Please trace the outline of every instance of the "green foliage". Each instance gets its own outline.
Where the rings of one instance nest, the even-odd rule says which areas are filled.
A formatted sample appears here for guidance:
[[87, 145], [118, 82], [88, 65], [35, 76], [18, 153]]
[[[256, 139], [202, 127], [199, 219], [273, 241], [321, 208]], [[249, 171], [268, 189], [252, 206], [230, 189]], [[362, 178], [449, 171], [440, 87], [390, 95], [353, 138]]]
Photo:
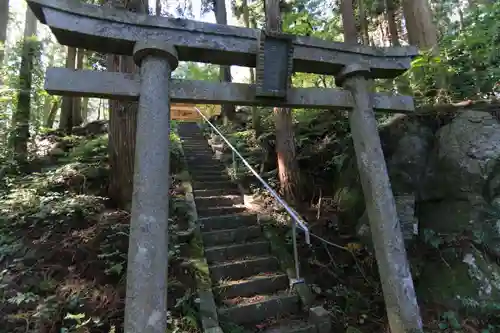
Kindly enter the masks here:
[[69, 161], [87, 162], [98, 161], [102, 160], [106, 158], [107, 152], [108, 135], [105, 134], [89, 140], [82, 140], [81, 144], [77, 145], [68, 155], [67, 159], [63, 159]]
[[436, 249], [438, 249], [444, 242], [444, 241], [443, 237], [435, 232], [434, 230], [430, 229], [424, 229], [423, 232], [423, 240], [432, 247]]
[[[417, 101], [423, 104], [435, 103], [437, 99], [445, 102], [468, 99], [480, 99], [498, 96], [500, 77], [500, 54], [495, 46], [500, 43], [500, 3], [493, 3], [489, 4], [480, 4], [477, 10], [470, 10], [465, 13], [463, 27], [459, 29], [451, 26], [444, 32], [439, 44], [440, 54], [437, 56], [427, 53], [413, 61], [412, 69], [407, 75], [411, 80], [411, 88], [417, 97]], [[442, 81], [437, 86], [436, 81]]]
[[170, 169], [171, 174], [177, 174], [181, 172], [185, 167], [183, 157], [182, 158], [181, 142], [180, 138], [177, 132], [177, 124], [174, 122], [171, 123], [170, 142], [171, 143], [170, 150], [170, 163], [171, 171]]
[[462, 327], [456, 313], [452, 311], [446, 311], [448, 312], [444, 312], [441, 316], [441, 321], [438, 325], [441, 330], [450, 329], [454, 330], [461, 329]]
[[174, 72], [172, 76], [175, 78], [183, 79], [196, 80], [219, 81], [219, 70], [218, 66], [209, 64], [194, 63], [188, 62], [181, 62], [178, 67]]

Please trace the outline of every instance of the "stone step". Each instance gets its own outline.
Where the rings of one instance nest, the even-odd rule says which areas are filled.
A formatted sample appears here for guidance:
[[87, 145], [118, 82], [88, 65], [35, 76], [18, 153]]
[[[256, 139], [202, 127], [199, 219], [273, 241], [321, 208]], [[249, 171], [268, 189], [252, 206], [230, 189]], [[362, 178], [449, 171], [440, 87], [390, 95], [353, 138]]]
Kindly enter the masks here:
[[214, 290], [217, 295], [222, 299], [229, 299], [237, 297], [248, 297], [260, 294], [269, 294], [274, 293], [280, 290], [286, 290], [289, 286], [289, 280], [287, 274], [259, 274], [245, 279], [229, 281], [216, 286]]
[[217, 196], [203, 197], [195, 196], [195, 203], [197, 208], [215, 206], [223, 206], [240, 205], [244, 203], [244, 198], [240, 195], [229, 195], [225, 196]]
[[212, 282], [217, 283], [224, 280], [237, 280], [251, 276], [264, 273], [275, 273], [279, 268], [279, 264], [277, 258], [269, 256], [264, 257], [248, 257], [250, 258], [236, 261], [229, 261], [210, 266], [209, 268], [210, 274], [212, 278]]
[[219, 216], [236, 214], [246, 212], [247, 208], [243, 206], [222, 206], [218, 207], [201, 207], [197, 208], [198, 214], [201, 217]]
[[212, 161], [217, 161], [217, 160], [214, 155], [215, 154], [209, 153], [199, 153], [195, 154], [191, 153], [187, 152], [189, 153], [186, 153], [186, 159], [188, 162], [201, 160], [206, 161], [212, 163]]
[[180, 136], [181, 140], [183, 140], [183, 147], [184, 145], [191, 148], [203, 147], [208, 146], [208, 142], [207, 139], [202, 136], [185, 133]]
[[236, 184], [230, 181], [204, 181], [192, 180], [192, 185], [195, 190], [211, 189], [230, 188], [234, 187], [238, 188]]
[[208, 140], [203, 137], [190, 135], [189, 136], [185, 135], [180, 137], [183, 141], [182, 140], [182, 145], [190, 148], [197, 149], [202, 148], [209, 147]]
[[232, 183], [231, 178], [226, 174], [221, 173], [219, 174], [201, 174], [197, 173], [199, 174], [192, 174], [192, 180], [196, 182], [221, 182], [223, 181]]
[[188, 150], [210, 151], [212, 150], [212, 149], [206, 140], [201, 140], [203, 141], [190, 139], [189, 140], [185, 140], [185, 141], [182, 145], [182, 146], [185, 151]]
[[217, 180], [215, 181], [222, 180], [232, 182], [231, 178], [229, 176], [225, 170], [209, 170], [211, 171], [195, 172], [196, 173], [190, 172], [191, 178], [195, 181], [206, 181]]
[[184, 150], [185, 153], [190, 154], [186, 157], [192, 156], [196, 156], [200, 155], [202, 156], [211, 155], [209, 156], [214, 155], [214, 154], [213, 150], [209, 147], [208, 146], [206, 147], [198, 148], [194, 148], [186, 147]]
[[208, 148], [210, 147], [207, 140], [203, 137], [197, 136], [184, 136], [181, 138], [183, 141], [182, 145], [189, 148], [197, 149], [204, 148]]
[[210, 247], [205, 249], [205, 256], [208, 262], [208, 263], [221, 262], [231, 260], [237, 260], [245, 257], [246, 256], [264, 256], [269, 254], [270, 250], [269, 243], [266, 241], [261, 241], [257, 242], [253, 242], [240, 244], [230, 245], [226, 245]]
[[241, 195], [239, 190], [237, 186], [233, 186], [233, 187], [220, 188], [206, 189], [197, 189], [195, 188], [193, 189], [195, 197], [207, 197], [211, 196], [228, 195]]
[[188, 170], [191, 172], [198, 171], [202, 171], [211, 170], [215, 167], [221, 167], [225, 168], [225, 166], [221, 161], [214, 158], [212, 159], [211, 159], [209, 163], [205, 164], [194, 164], [189, 167], [194, 169], [190, 170], [192, 169]]
[[187, 147], [196, 149], [198, 148], [202, 148], [209, 147], [208, 140], [203, 137], [190, 135], [185, 135], [181, 136], [182, 141], [182, 145]]
[[219, 308], [219, 316], [221, 320], [226, 320], [238, 324], [248, 324], [259, 323], [271, 317], [277, 317], [281, 315], [288, 315], [298, 313], [300, 310], [300, 305], [298, 295], [289, 294], [291, 295], [258, 295], [251, 298], [238, 298], [233, 300], [237, 305], [224, 308]]
[[207, 153], [197, 153], [185, 152], [186, 156], [186, 159], [188, 162], [202, 160], [208, 162], [206, 163], [211, 163], [218, 162], [217, 158], [216, 158], [215, 154], [206, 152]]
[[189, 172], [191, 176], [195, 177], [199, 175], [216, 175], [221, 174], [228, 175], [225, 166], [221, 164], [217, 165], [218, 164], [211, 163], [212, 167], [211, 168], [203, 169], [199, 168], [198, 165], [188, 165]]
[[221, 163], [217, 162], [218, 163], [211, 162], [210, 164], [210, 168], [200, 167], [204, 165], [203, 164], [199, 165], [200, 164], [195, 164], [189, 165], [189, 174], [197, 176], [195, 175], [214, 174], [226, 174], [227, 176], [227, 171], [225, 166]]
[[187, 159], [191, 158], [192, 157], [214, 157], [215, 155], [215, 153], [210, 149], [211, 150], [207, 150], [209, 149], [201, 151], [188, 149], [184, 149], [184, 153]]
[[[299, 318], [293, 315], [301, 311], [299, 296], [288, 293], [289, 283], [287, 275], [280, 271], [279, 260], [271, 255], [269, 242], [264, 238], [256, 214], [252, 214], [242, 205], [244, 201], [238, 187], [230, 178], [224, 165], [209, 145], [208, 140], [195, 124], [180, 124], [179, 131], [191, 178], [205, 250], [205, 257], [208, 263], [214, 291], [219, 307], [219, 320], [241, 325], [253, 325], [265, 322], [275, 322], [276, 317]], [[268, 333], [316, 333], [315, 327], [307, 324], [307, 320], [300, 321], [280, 320], [270, 328]]]
[[[217, 160], [213, 160], [208, 164], [202, 164], [192, 163], [189, 167], [189, 172], [193, 174], [204, 172], [212, 172], [221, 170], [225, 171], [226, 169], [225, 165], [219, 161]], [[189, 165], [189, 160], [188, 163]]]
[[218, 230], [228, 230], [247, 227], [257, 227], [257, 218], [256, 214], [245, 213], [241, 214], [238, 214], [222, 216], [217, 216], [202, 218], [198, 219], [201, 225], [201, 229], [205, 232], [213, 231]]
[[183, 140], [182, 145], [184, 147], [194, 149], [198, 149], [205, 148], [210, 149], [210, 146], [205, 138], [201, 137], [191, 137], [183, 136], [181, 139]]
[[262, 231], [260, 226], [249, 226], [247, 227], [241, 227], [234, 229], [216, 230], [202, 233], [203, 242], [205, 247], [210, 247], [220, 245], [229, 245], [231, 244], [248, 242], [262, 237]]
[[194, 165], [189, 169], [189, 173], [196, 176], [201, 175], [218, 175], [222, 174], [227, 175], [226, 167], [221, 163], [217, 162], [218, 163], [212, 163], [210, 168], [199, 168], [198, 165]]
[[186, 157], [187, 164], [190, 165], [208, 165], [215, 166], [216, 164], [220, 164], [220, 161], [213, 156], [212, 155], [209, 155], [205, 156], [196, 156]]
[[264, 330], [262, 333], [317, 333], [317, 329], [316, 326], [308, 322], [307, 319], [295, 319], [286, 318], [279, 320], [275, 323]]

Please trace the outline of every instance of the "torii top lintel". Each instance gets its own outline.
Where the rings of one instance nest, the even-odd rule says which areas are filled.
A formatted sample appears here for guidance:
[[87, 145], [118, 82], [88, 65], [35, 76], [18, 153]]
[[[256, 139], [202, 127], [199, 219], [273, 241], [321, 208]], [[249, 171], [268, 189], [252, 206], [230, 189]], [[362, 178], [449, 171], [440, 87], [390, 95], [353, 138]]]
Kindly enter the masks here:
[[[59, 42], [64, 45], [83, 48], [99, 52], [126, 55], [132, 55], [134, 44], [138, 41], [150, 39], [158, 39], [172, 44], [177, 48], [179, 60], [202, 62], [223, 65], [234, 65], [255, 67], [258, 48], [258, 38], [261, 30], [207, 23], [192, 20], [176, 19], [139, 14], [123, 10], [86, 4], [76, 0], [27, 0], [30, 7], [40, 21], [49, 26]], [[293, 72], [302, 72], [335, 75], [346, 65], [353, 63], [362, 63], [369, 66], [374, 78], [394, 78], [409, 68], [411, 59], [417, 55], [417, 50], [413, 47], [402, 47], [380, 48], [334, 42], [308, 37], [294, 36], [293, 41]]]

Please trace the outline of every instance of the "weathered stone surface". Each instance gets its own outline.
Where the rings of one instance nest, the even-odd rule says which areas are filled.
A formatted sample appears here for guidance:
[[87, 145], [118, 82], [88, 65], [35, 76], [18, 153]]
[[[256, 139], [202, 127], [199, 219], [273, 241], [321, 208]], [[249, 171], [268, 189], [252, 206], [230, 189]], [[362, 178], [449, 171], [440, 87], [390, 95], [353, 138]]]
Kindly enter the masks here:
[[[178, 19], [152, 16], [65, 0], [29, 0], [28, 4], [39, 20], [43, 23], [49, 25], [59, 42], [64, 45], [83, 48], [105, 53], [131, 55], [135, 42], [154, 39], [169, 43], [178, 48], [179, 60], [205, 62], [223, 65], [237, 65], [255, 68], [257, 52], [257, 40], [261, 30]], [[293, 65], [294, 71], [336, 75], [344, 65], [355, 62], [368, 64], [375, 78], [394, 78], [410, 67], [411, 58], [418, 54], [415, 47], [380, 48], [365, 46], [356, 46], [328, 41], [310, 37], [298, 37], [294, 42]]]
[[[414, 116], [398, 116], [381, 128], [381, 136], [393, 190], [396, 198], [413, 194], [415, 198], [415, 217], [419, 222], [419, 238], [431, 247], [438, 246], [441, 257], [425, 257], [417, 283], [419, 300], [439, 303], [458, 310], [479, 311], [490, 311], [500, 300], [500, 268], [495, 259], [500, 258], [500, 165], [500, 124], [490, 113], [471, 110], [458, 111], [442, 125]], [[367, 224], [361, 224], [360, 231], [366, 232]], [[412, 214], [411, 209], [407, 207], [408, 221]], [[367, 234], [362, 234], [364, 240], [368, 240]], [[398, 216], [401, 210], [398, 206]], [[457, 247], [457, 242], [463, 245]]]
[[[420, 191], [419, 216], [422, 232], [432, 231], [433, 237], [440, 240], [443, 253], [447, 254], [444, 261], [426, 263], [421, 278], [421, 292], [426, 299], [469, 311], [489, 311], [500, 298], [500, 269], [495, 260], [500, 255], [500, 211], [498, 206], [500, 158], [500, 123], [489, 113], [469, 110], [460, 113], [448, 124], [439, 129], [436, 134], [436, 142], [428, 161], [424, 183]], [[465, 235], [473, 245], [486, 250], [480, 251], [472, 247], [463, 252], [451, 245]]]
[[497, 311], [497, 307], [500, 301], [500, 267], [496, 263], [485, 258], [485, 255], [475, 248], [472, 247], [463, 251], [448, 251], [442, 260], [430, 261], [426, 263], [421, 276], [418, 291], [421, 301], [434, 302], [452, 309], [462, 310], [466, 309], [469, 314], [480, 313], [487, 313], [491, 311]]
[[293, 36], [276, 32], [262, 31], [259, 37], [259, 47], [256, 64], [256, 81], [257, 87], [256, 92], [258, 96], [265, 97], [285, 98], [292, 73], [293, 61]]
[[72, 132], [75, 135], [83, 135], [87, 136], [104, 134], [108, 132], [108, 121], [106, 120], [97, 120], [89, 123], [83, 126], [75, 127], [73, 127]]
[[[251, 105], [291, 107], [303, 107], [320, 108], [332, 110], [344, 110], [353, 108], [353, 102], [350, 92], [340, 90], [317, 88], [289, 88], [286, 100], [276, 100], [256, 97], [256, 85], [237, 83], [219, 83], [203, 81], [181, 80], [175, 80], [171, 82], [170, 93], [171, 101], [178, 103], [188, 103]], [[77, 71], [60, 68], [51, 68], [47, 70], [45, 88], [49, 93], [57, 95], [95, 97], [125, 100], [138, 100], [140, 81], [138, 77], [127, 73], [87, 71]], [[394, 95], [382, 93], [371, 94], [374, 110], [382, 112], [389, 112], [410, 113], [414, 111], [413, 99], [409, 96]], [[245, 112], [236, 112], [237, 121], [249, 119]]]
[[430, 157], [427, 167], [427, 176], [421, 195], [422, 200], [435, 200], [453, 198], [459, 200], [468, 200], [473, 197], [486, 195], [492, 200], [500, 190], [496, 171], [500, 166], [498, 162], [500, 157], [500, 124], [491, 114], [484, 112], [466, 111], [461, 113], [449, 124], [441, 128], [436, 134], [436, 145]]
[[261, 301], [232, 307], [219, 309], [219, 317], [233, 322], [239, 324], [244, 324], [248, 323], [261, 322], [267, 318], [293, 314], [300, 312], [300, 306], [298, 296], [291, 294], [289, 295], [283, 295], [268, 297]]
[[[406, 245], [418, 235], [418, 220], [415, 214], [415, 195], [395, 195], [396, 208]], [[357, 231], [358, 236], [368, 245], [372, 246], [371, 233], [367, 213], [365, 212], [358, 222]]]
[[[414, 239], [418, 233], [418, 218], [415, 214], [415, 201], [424, 178], [429, 152], [431, 150], [434, 139], [434, 135], [430, 128], [424, 126], [417, 120], [411, 120], [407, 117], [403, 115], [397, 115], [381, 127], [380, 132], [389, 175], [391, 182], [391, 187], [395, 196], [397, 210], [406, 244], [410, 244], [410, 241]], [[371, 245], [371, 234], [366, 213], [359, 219], [357, 230], [358, 236], [367, 244]]]
[[168, 89], [172, 69], [167, 60], [156, 57], [148, 56], [143, 59], [140, 70], [141, 76], [140, 96], [137, 122], [136, 149], [134, 169], [134, 189], [132, 199], [127, 274], [124, 332], [164, 333], [167, 328], [168, 231], [169, 215], [169, 177], [164, 177], [170, 173], [169, 153], [170, 105], [169, 96], [163, 93], [163, 89]]
[[331, 327], [332, 325], [330, 317], [330, 313], [327, 311], [321, 306], [317, 306], [309, 309], [309, 318], [310, 322], [314, 324], [317, 328], [317, 332], [320, 333], [327, 333], [331, 332]]
[[380, 140], [377, 129], [377, 124], [369, 94], [368, 80], [358, 71], [362, 68], [347, 68], [346, 73], [352, 70], [360, 74], [344, 78], [343, 86], [351, 92], [355, 105], [349, 116], [351, 131], [359, 174], [360, 183], [363, 190], [366, 209], [372, 234], [374, 249], [388, 317], [388, 321], [392, 331], [409, 332], [422, 332], [422, 322], [406, 252], [403, 235], [398, 219], [397, 207], [394, 198]]
[[390, 156], [387, 160], [387, 165], [393, 191], [399, 195], [406, 194], [415, 194], [415, 189], [419, 189], [425, 176], [425, 168], [427, 163], [429, 152], [432, 148], [434, 140], [434, 134], [429, 128], [424, 126], [418, 121], [405, 121], [397, 117], [393, 121], [383, 126], [381, 130], [381, 136], [383, 141], [385, 154]]

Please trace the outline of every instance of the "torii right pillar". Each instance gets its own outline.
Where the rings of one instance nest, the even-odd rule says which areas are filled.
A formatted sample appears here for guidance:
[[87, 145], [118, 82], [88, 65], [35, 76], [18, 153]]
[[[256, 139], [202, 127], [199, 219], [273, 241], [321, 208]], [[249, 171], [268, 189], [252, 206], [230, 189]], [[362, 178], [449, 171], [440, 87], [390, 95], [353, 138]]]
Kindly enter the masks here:
[[356, 64], [346, 66], [336, 78], [336, 83], [352, 93], [354, 107], [350, 114], [350, 124], [361, 182], [364, 194], [381, 282], [383, 291], [390, 328], [392, 333], [418, 333], [423, 332], [423, 326], [412, 279], [399, 220], [382, 149], [375, 116], [369, 91], [370, 68], [363, 65]]

